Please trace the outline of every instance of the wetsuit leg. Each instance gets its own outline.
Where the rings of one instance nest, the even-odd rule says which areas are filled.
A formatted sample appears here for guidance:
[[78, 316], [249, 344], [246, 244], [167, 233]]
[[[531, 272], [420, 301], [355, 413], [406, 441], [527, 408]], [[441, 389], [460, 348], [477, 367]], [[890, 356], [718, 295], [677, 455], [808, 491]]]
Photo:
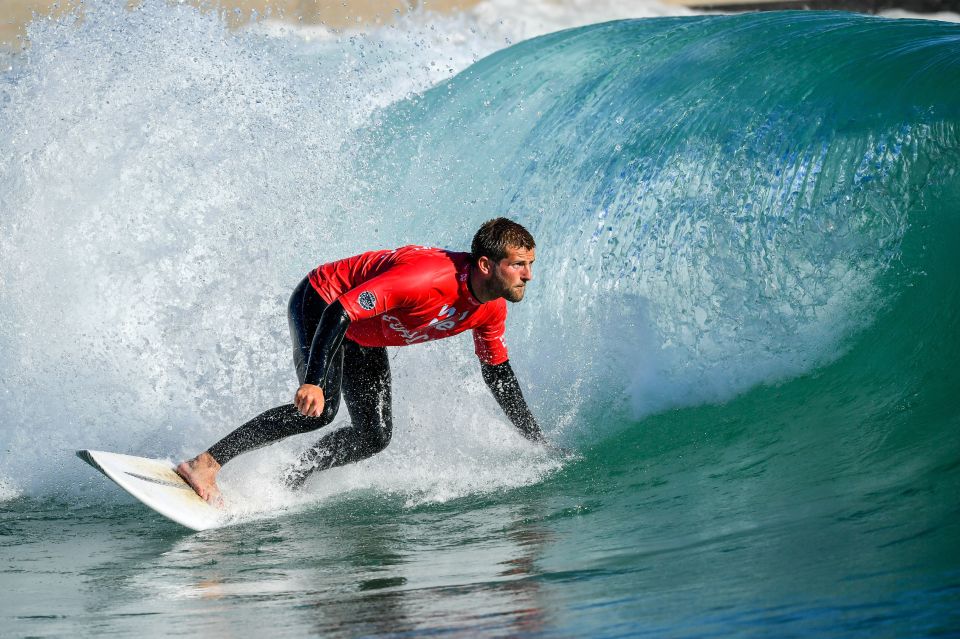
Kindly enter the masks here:
[[290, 488], [299, 488], [312, 472], [359, 461], [382, 451], [389, 443], [392, 433], [392, 401], [390, 369], [386, 349], [382, 347], [364, 347], [345, 339], [342, 349], [344, 353], [342, 381], [343, 395], [352, 423], [327, 435], [302, 454], [298, 462], [288, 471], [286, 481]]
[[[324, 385], [325, 406], [321, 415], [317, 417], [304, 417], [293, 403], [276, 407], [266, 411], [241, 426], [216, 443], [208, 451], [221, 466], [237, 455], [265, 446], [287, 437], [312, 431], [327, 425], [332, 422], [339, 408], [341, 379], [343, 367], [343, 346], [334, 357]], [[306, 369], [313, 337], [323, 312], [327, 306], [305, 278], [293, 292], [288, 307], [288, 317], [293, 345], [293, 357], [298, 379], [302, 382]]]

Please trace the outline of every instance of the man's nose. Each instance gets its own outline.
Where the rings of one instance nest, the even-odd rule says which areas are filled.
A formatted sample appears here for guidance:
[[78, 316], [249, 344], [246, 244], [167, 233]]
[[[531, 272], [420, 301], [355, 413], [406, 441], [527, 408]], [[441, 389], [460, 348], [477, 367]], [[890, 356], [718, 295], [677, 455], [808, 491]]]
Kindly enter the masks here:
[[521, 277], [524, 281], [528, 281], [533, 279], [532, 267], [528, 265], [522, 270]]

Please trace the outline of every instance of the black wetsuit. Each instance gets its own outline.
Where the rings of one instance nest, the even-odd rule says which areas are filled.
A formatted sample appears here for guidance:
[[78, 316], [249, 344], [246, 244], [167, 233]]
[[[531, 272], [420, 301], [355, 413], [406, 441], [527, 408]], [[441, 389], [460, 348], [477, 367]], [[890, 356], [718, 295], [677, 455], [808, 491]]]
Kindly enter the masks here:
[[[351, 321], [338, 301], [327, 305], [306, 278], [293, 291], [288, 307], [288, 317], [293, 346], [293, 356], [299, 382], [317, 385], [323, 389], [325, 403], [321, 416], [308, 417], [301, 414], [294, 404], [287, 404], [270, 409], [239, 427], [207, 450], [221, 466], [238, 455], [290, 436], [316, 430], [331, 423], [338, 412], [341, 395], [346, 403], [351, 423], [324, 436], [303, 454], [287, 474], [286, 481], [290, 487], [298, 488], [312, 472], [359, 461], [382, 451], [390, 441], [393, 427], [391, 409], [391, 379], [386, 347], [362, 347], [344, 336]], [[536, 442], [543, 442], [541, 430], [528, 408], [511, 367], [507, 361], [497, 365], [481, 364], [483, 378], [508, 417], [525, 437]]]

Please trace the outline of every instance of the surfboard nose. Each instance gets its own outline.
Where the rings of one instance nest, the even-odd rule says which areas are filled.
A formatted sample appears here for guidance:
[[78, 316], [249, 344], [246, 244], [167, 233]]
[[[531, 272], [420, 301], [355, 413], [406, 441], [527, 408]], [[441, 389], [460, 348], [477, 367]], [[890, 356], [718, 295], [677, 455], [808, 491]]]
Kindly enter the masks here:
[[170, 460], [153, 459], [100, 451], [83, 449], [75, 452], [77, 456], [105, 475], [120, 487], [148, 507], [171, 520], [195, 531], [205, 530], [223, 525], [225, 521], [222, 513], [202, 499], [195, 492], [175, 471]]
[[92, 451], [85, 449], [77, 450], [75, 454], [78, 457], [98, 470], [103, 471], [101, 467], [96, 463], [95, 459], [92, 454]]

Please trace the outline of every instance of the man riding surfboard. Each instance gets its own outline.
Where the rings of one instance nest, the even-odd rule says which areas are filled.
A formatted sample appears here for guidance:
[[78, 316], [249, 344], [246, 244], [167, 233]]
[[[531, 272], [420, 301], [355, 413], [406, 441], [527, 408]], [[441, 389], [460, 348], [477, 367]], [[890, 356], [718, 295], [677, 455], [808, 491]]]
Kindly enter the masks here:
[[176, 470], [207, 502], [216, 503], [220, 498], [216, 478], [222, 466], [238, 455], [293, 435], [314, 431], [333, 422], [342, 396], [350, 416], [351, 424], [327, 434], [303, 454], [287, 475], [287, 485], [298, 489], [312, 472], [362, 460], [384, 450], [392, 436], [391, 383], [386, 348], [440, 339], [471, 329], [483, 379], [508, 417], [522, 435], [533, 442], [545, 443], [542, 432], [527, 405], [510, 364], [504, 338], [507, 301], [522, 301], [535, 259], [535, 241], [526, 228], [504, 217], [484, 222], [473, 238], [470, 254], [417, 246], [369, 252], [318, 266], [295, 288], [287, 309], [299, 386], [292, 404], [275, 407], [247, 422], [197, 456], [178, 465]]

